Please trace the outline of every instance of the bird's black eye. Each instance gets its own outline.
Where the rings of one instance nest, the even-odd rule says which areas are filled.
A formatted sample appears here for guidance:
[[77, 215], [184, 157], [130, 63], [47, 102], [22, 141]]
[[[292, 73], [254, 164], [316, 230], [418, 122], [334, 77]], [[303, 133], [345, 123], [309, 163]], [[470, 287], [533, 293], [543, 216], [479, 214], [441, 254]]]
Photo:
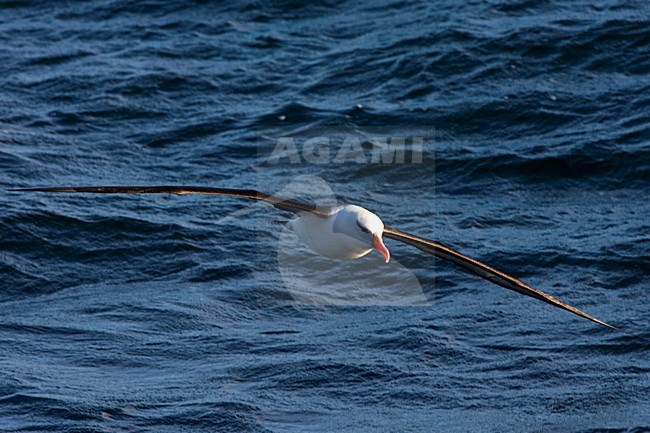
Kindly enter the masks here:
[[364, 233], [368, 233], [371, 231], [369, 230], [363, 226], [357, 221], [357, 224]]

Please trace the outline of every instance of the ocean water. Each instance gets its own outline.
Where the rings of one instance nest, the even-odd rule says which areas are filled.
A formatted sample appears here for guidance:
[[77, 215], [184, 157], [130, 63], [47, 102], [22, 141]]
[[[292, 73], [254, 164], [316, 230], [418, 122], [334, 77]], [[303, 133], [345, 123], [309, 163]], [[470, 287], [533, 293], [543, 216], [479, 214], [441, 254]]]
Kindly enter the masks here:
[[[435, 432], [637, 432], [650, 431], [650, 328], [648, 294], [650, 279], [650, 7], [646, 1], [457, 1], [179, 2], [65, 2], [0, 1], [0, 337], [0, 431], [47, 432]], [[176, 184], [250, 188], [326, 203], [356, 203], [374, 211], [390, 226], [451, 245], [632, 333], [618, 333], [496, 286], [405, 245], [386, 241], [394, 259], [387, 266], [375, 252], [354, 262], [331, 261], [310, 253], [282, 225], [291, 216], [270, 207], [220, 197], [55, 195], [6, 192], [11, 188], [66, 185], [130, 185]], [[376, 138], [405, 137], [406, 155], [377, 153]], [[309, 152], [307, 141], [320, 139], [319, 152]]]

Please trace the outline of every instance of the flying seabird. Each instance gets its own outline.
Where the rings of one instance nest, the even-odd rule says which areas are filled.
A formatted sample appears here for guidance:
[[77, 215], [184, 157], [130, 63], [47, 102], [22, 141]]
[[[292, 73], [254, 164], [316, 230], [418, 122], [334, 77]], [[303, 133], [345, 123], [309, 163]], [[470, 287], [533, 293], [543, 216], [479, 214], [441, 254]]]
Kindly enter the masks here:
[[281, 210], [294, 213], [297, 217], [286, 224], [308, 247], [324, 256], [337, 259], [355, 259], [366, 255], [374, 249], [380, 253], [387, 263], [390, 258], [390, 254], [383, 241], [385, 237], [413, 246], [424, 252], [454, 263], [491, 282], [502, 287], [539, 300], [609, 328], [626, 332], [622, 329], [598, 319], [572, 306], [513, 277], [438, 242], [417, 236], [386, 226], [378, 216], [364, 208], [356, 205], [320, 206], [295, 200], [286, 199], [249, 189], [235, 189], [193, 186], [87, 186], [83, 187], [55, 187], [12, 189], [17, 192], [89, 193], [110, 194], [170, 194], [183, 195], [190, 194], [226, 196], [250, 199], [268, 203]]

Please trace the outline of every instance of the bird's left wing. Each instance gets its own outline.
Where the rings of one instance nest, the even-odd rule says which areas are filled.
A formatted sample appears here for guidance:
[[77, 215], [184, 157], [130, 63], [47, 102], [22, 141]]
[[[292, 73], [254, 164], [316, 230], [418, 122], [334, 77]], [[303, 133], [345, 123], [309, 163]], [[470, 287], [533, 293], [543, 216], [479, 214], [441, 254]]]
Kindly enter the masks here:
[[413, 235], [393, 228], [385, 227], [383, 233], [384, 237], [396, 240], [415, 247], [427, 253], [456, 264], [493, 283], [502, 287], [539, 300], [565, 310], [603, 326], [623, 332], [627, 331], [600, 320], [550, 295], [530, 286], [523, 282], [490, 266], [469, 257], [457, 251], [438, 242]]
[[250, 199], [268, 203], [281, 210], [288, 211], [295, 213], [308, 212], [323, 218], [329, 216], [330, 208], [326, 206], [320, 206], [295, 200], [286, 199], [250, 189], [236, 189], [195, 186], [80, 186], [75, 187], [54, 187], [13, 189], [9, 191], [20, 192], [42, 192], [65, 193], [88, 193], [111, 194], [168, 194], [185, 195], [192, 194], [225, 196]]

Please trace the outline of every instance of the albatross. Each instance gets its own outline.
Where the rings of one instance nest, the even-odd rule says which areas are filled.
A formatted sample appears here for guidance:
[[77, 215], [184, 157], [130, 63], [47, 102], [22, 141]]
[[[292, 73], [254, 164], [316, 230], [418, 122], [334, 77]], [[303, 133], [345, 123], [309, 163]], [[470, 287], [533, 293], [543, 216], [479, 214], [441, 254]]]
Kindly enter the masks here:
[[594, 317], [554, 297], [486, 264], [465, 255], [441, 243], [386, 226], [377, 215], [362, 207], [354, 205], [320, 206], [297, 200], [287, 199], [250, 189], [237, 189], [196, 186], [80, 186], [76, 187], [52, 187], [11, 189], [16, 192], [79, 193], [114, 194], [166, 194], [185, 195], [192, 194], [226, 196], [261, 201], [272, 205], [277, 209], [290, 212], [297, 216], [286, 224], [309, 248], [324, 256], [335, 259], [356, 259], [376, 250], [387, 263], [390, 259], [390, 253], [384, 243], [385, 238], [395, 240], [414, 247], [424, 252], [453, 263], [499, 286], [544, 302], [611, 329], [626, 332], [622, 329]]

